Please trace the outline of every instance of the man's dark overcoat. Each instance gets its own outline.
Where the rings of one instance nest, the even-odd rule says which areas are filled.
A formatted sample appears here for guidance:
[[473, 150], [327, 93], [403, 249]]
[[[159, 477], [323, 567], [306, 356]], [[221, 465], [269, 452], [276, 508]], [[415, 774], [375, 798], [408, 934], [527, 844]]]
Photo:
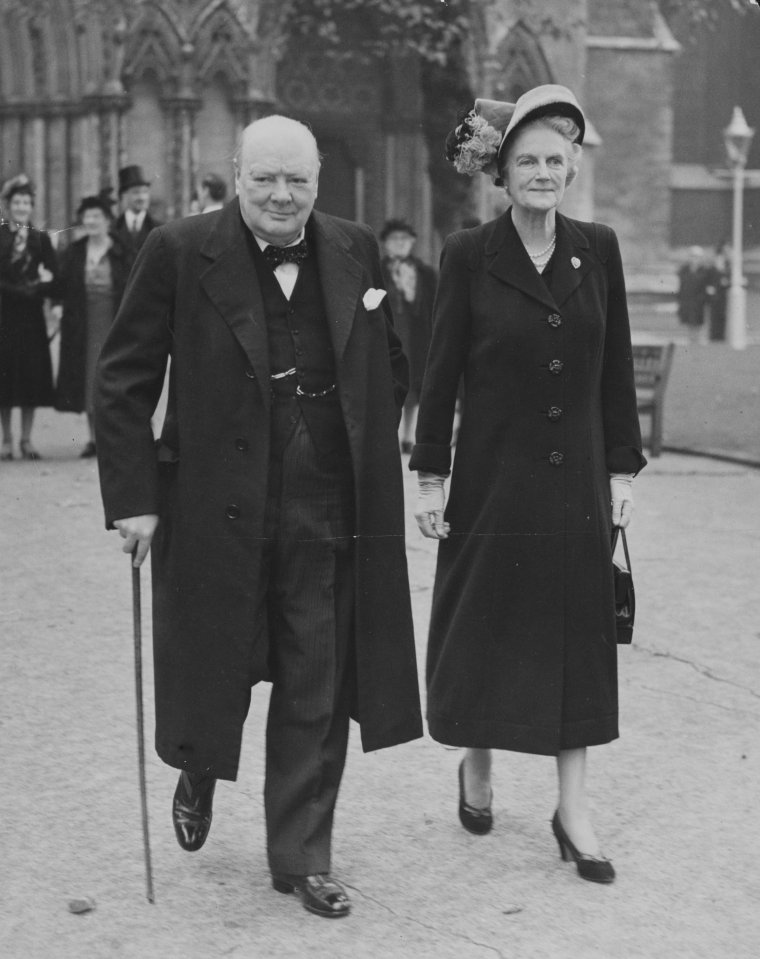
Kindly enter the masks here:
[[450, 236], [443, 250], [430, 355], [423, 388], [412, 468], [444, 473], [449, 469], [452, 419], [460, 374], [464, 374], [464, 407], [446, 511], [452, 534], [439, 547], [428, 651], [428, 719], [432, 737], [452, 745], [501, 748], [546, 754], [607, 741], [617, 736], [616, 646], [610, 552], [610, 471], [638, 471], [645, 463], [641, 452], [624, 281], [617, 240], [611, 229], [558, 216], [551, 293], [529, 259], [508, 212], [497, 220]]
[[[87, 310], [87, 291], [85, 281], [87, 246], [87, 237], [83, 237], [70, 245], [61, 256], [59, 273], [54, 296], [61, 301], [63, 307], [58, 374], [56, 384], [55, 409], [66, 412], [83, 412], [86, 406]], [[132, 261], [117, 239], [107, 252], [111, 270], [114, 309], [117, 309], [123, 295]]]
[[[154, 590], [154, 653], [156, 680], [157, 751], [169, 765], [212, 772], [217, 778], [235, 779], [251, 684], [266, 677], [267, 648], [254, 644], [256, 580], [260, 562], [270, 443], [270, 394], [267, 337], [262, 301], [237, 200], [218, 212], [178, 221], [153, 231], [140, 254], [100, 362], [96, 400], [97, 447], [107, 525], [117, 519], [157, 512], [161, 518], [151, 549]], [[368, 228], [314, 212], [315, 250], [335, 356], [338, 389], [351, 449], [356, 491], [356, 629], [357, 694], [355, 710], [365, 751], [416, 739], [422, 732], [404, 541], [403, 490], [396, 431], [406, 388], [407, 366], [388, 315], [382, 307], [367, 312], [362, 303], [367, 289], [382, 287], [377, 243]], [[168, 409], [160, 441], [155, 448], [149, 423], [160, 394], [168, 354], [172, 354]]]
[[157, 220], [147, 211], [141, 227], [136, 234], [132, 233], [127, 225], [125, 212], [122, 212], [115, 220], [112, 231], [117, 238], [132, 264], [140, 251], [151, 231], [162, 224]]

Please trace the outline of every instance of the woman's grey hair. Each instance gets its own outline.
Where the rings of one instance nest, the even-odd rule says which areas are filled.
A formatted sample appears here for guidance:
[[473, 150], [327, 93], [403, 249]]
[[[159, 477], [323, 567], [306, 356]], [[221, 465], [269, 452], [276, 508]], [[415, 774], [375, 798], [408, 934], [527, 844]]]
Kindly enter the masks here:
[[[566, 178], [566, 186], [570, 185], [579, 172], [579, 167], [582, 154], [582, 146], [574, 140], [580, 135], [580, 129], [577, 123], [569, 117], [560, 115], [548, 115], [528, 121], [517, 128], [521, 130], [536, 126], [541, 126], [552, 130], [562, 136], [566, 142], [566, 152], [568, 163], [568, 170]], [[506, 165], [511, 146], [503, 150], [500, 160], [500, 172], [503, 179], [506, 169]]]

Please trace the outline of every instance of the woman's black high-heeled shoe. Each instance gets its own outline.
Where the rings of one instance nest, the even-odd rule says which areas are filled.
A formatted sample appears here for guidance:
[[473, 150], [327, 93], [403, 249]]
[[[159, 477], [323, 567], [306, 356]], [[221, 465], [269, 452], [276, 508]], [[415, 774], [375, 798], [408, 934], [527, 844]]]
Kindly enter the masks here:
[[578, 873], [583, 879], [594, 882], [608, 884], [613, 882], [615, 878], [615, 871], [610, 861], [604, 857], [598, 858], [579, 852], [568, 836], [560, 820], [558, 811], [555, 811], [551, 824], [553, 832], [559, 846], [561, 858], [566, 862], [571, 860], [575, 862]]
[[465, 801], [464, 778], [464, 759], [459, 765], [459, 818], [464, 828], [475, 835], [484, 835], [492, 830], [493, 820], [490, 803], [488, 807], [478, 808], [471, 806]]

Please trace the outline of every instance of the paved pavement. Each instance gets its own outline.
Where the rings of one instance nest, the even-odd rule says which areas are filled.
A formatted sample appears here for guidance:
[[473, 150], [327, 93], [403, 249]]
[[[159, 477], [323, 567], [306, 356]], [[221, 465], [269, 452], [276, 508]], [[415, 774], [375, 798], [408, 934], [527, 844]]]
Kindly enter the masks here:
[[[760, 939], [757, 798], [760, 788], [760, 635], [756, 608], [760, 566], [760, 471], [737, 465], [666, 454], [649, 466], [636, 483], [637, 511], [630, 537], [639, 605], [635, 644], [620, 651], [621, 740], [590, 752], [591, 785], [598, 831], [620, 877], [609, 889], [584, 882], [560, 859], [548, 826], [556, 798], [552, 760], [503, 752], [496, 756], [494, 782], [495, 830], [486, 838], [464, 833], [456, 818], [456, 753], [426, 739], [365, 757], [354, 733], [336, 821], [334, 872], [353, 889], [353, 916], [332, 924], [311, 916], [268, 886], [262, 826], [262, 728], [267, 690], [256, 690], [247, 728], [240, 781], [219, 784], [211, 839], [197, 855], [184, 854], [175, 843], [168, 813], [176, 776], [149, 751], [148, 780], [156, 891], [156, 905], [145, 902], [136, 768], [129, 567], [113, 533], [103, 532], [94, 464], [75, 457], [86, 436], [80, 418], [42, 413], [36, 439], [49, 456], [43, 463], [0, 463], [0, 722], [2, 726], [2, 869], [0, 881], [0, 955], [9, 959], [281, 959], [386, 959], [610, 959], [755, 959]], [[409, 515], [409, 557], [419, 652], [422, 662], [434, 564], [434, 545], [418, 536]], [[67, 911], [70, 898], [92, 896], [96, 909], [80, 916]], [[152, 728], [151, 677], [146, 637], [148, 724]]]

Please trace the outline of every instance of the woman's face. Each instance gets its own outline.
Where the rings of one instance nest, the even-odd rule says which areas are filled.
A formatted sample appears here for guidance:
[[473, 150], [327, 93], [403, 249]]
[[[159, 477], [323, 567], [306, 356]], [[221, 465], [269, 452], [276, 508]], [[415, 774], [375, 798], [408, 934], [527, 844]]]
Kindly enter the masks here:
[[503, 175], [504, 183], [515, 206], [530, 212], [547, 212], [557, 207], [564, 195], [568, 170], [567, 142], [562, 135], [542, 125], [532, 125], [517, 133], [508, 153]]
[[97, 237], [103, 236], [108, 232], [109, 221], [103, 211], [96, 208], [85, 210], [82, 216], [82, 225], [87, 235]]
[[11, 198], [9, 202], [9, 213], [12, 220], [20, 224], [25, 225], [30, 221], [33, 208], [33, 199], [28, 193], [15, 193]]

